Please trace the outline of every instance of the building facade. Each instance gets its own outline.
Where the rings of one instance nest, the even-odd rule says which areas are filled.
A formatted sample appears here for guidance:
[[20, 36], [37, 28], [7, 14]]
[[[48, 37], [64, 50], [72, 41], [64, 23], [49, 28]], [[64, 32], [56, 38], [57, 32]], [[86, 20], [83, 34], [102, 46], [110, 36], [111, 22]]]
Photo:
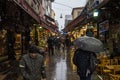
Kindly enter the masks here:
[[[39, 26], [43, 27], [43, 28], [45, 31], [52, 30], [53, 32], [57, 30], [55, 30], [56, 25], [45, 22], [45, 14], [48, 14], [46, 15], [51, 16], [51, 3], [55, 0], [10, 0], [0, 0], [0, 41], [2, 49], [1, 47], [0, 50], [0, 56], [8, 55], [9, 59], [13, 59], [11, 58], [16, 54], [23, 53], [21, 54], [26, 53], [29, 46], [29, 41], [31, 41], [31, 36], [35, 36], [33, 41], [37, 44], [38, 40], [38, 35], [42, 35], [37, 32], [40, 31]], [[31, 34], [31, 32], [35, 32], [32, 35]], [[53, 28], [50, 27], [53, 26]], [[9, 45], [10, 44], [12, 45]]]
[[72, 9], [72, 13], [71, 14], [73, 19], [77, 18], [81, 13], [84, 8], [85, 7], [77, 7]]
[[65, 25], [66, 27], [68, 23], [69, 24], [72, 20], [72, 15], [65, 15]]

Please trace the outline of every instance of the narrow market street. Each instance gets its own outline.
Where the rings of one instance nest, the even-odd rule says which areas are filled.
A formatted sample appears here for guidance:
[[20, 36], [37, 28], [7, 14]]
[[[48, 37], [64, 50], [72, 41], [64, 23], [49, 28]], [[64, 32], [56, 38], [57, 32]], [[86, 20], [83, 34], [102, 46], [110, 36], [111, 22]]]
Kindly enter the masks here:
[[[45, 63], [46, 67], [46, 80], [79, 80], [79, 77], [76, 72], [76, 68], [74, 64], [73, 66], [72, 60], [71, 62], [73, 56], [73, 52], [72, 50], [73, 50], [72, 48], [69, 55], [68, 57], [65, 49], [63, 52], [62, 48], [60, 51], [56, 51], [55, 49], [55, 54], [52, 56], [50, 56], [46, 55]], [[17, 65], [13, 71], [10, 71], [8, 73], [4, 74], [0, 74], [0, 80], [22, 80], [22, 78], [18, 70], [18, 66]], [[92, 76], [92, 80], [101, 80], [98, 76], [97, 74], [93, 74]], [[13, 74], [12, 73], [12, 72], [14, 73], [18, 73], [18, 77], [16, 78], [17, 77]]]
[[[62, 49], [61, 51], [56, 51], [55, 49], [55, 54], [52, 56], [50, 56], [46, 55], [45, 63], [46, 67], [46, 76], [47, 74], [46, 80], [78, 80], [79, 78], [75, 71], [72, 70], [72, 65], [70, 60], [70, 56], [68, 57], [67, 58], [66, 49], [63, 53]], [[0, 75], [1, 76], [0, 79], [1, 80], [5, 80], [3, 79], [7, 80], [14, 80], [13, 79], [14, 78], [12, 77], [7, 78], [6, 76], [12, 75], [13, 74], [8, 74], [11, 72], [8, 73], [3, 75]], [[22, 80], [22, 78], [20, 75], [18, 76], [17, 80]], [[17, 65], [16, 68], [18, 67]], [[19, 72], [17, 73], [19, 74]], [[12, 79], [11, 79], [10, 78], [12, 78]]]
[[[0, 80], [57, 80], [120, 80], [120, 0], [0, 0]], [[40, 79], [44, 77], [46, 79]]]
[[[47, 76], [47, 80], [79, 80], [79, 76], [77, 74], [75, 64], [74, 66], [72, 60], [73, 56], [73, 52], [72, 49], [73, 51], [72, 47], [70, 53], [67, 57], [66, 49], [64, 52], [63, 50], [59, 51], [55, 51], [55, 55], [50, 57], [47, 56], [46, 63]], [[93, 74], [92, 76], [92, 80], [101, 80], [98, 76], [97, 74]]]
[[61, 49], [61, 51], [55, 51], [55, 55], [53, 56], [47, 57], [46, 62], [47, 75], [47, 77], [48, 75], [47, 80], [78, 80], [79, 79], [75, 71], [72, 70], [72, 66], [70, 61], [70, 57], [71, 56], [67, 57], [66, 49], [64, 53]]

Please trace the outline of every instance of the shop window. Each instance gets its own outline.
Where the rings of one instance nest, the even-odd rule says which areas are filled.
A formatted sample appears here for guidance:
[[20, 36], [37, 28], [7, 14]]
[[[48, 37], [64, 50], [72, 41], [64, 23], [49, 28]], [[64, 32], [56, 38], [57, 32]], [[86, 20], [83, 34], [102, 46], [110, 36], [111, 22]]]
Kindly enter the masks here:
[[0, 33], [0, 56], [4, 56], [5, 54], [5, 37], [6, 31], [5, 30], [1, 30]]
[[15, 51], [16, 54], [20, 54], [21, 52], [21, 34], [16, 34], [16, 35], [15, 39], [16, 37], [15, 43], [15, 47], [14, 45]]
[[107, 42], [108, 37], [109, 39], [109, 21], [107, 20], [99, 24], [99, 37], [102, 42], [106, 44]]

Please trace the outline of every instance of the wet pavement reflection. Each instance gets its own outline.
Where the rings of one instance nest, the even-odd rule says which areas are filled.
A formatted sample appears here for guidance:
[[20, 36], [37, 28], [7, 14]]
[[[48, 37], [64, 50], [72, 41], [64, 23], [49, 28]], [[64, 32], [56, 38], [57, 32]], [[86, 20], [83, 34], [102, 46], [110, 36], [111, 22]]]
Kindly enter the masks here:
[[[79, 80], [79, 77], [76, 72], [76, 67], [73, 63], [72, 60], [74, 52], [74, 49], [72, 49], [71, 48], [70, 53], [67, 53], [66, 49], [65, 51], [61, 50], [59, 51], [55, 50], [55, 54], [53, 55], [48, 56], [48, 54], [45, 58], [46, 72], [47, 78], [46, 76], [46, 80]], [[17, 79], [12, 79], [14, 78], [9, 76], [11, 76], [11, 74], [9, 71], [9, 75], [6, 74], [6, 75], [3, 75], [0, 74], [0, 80], [23, 80], [21, 76], [19, 75], [18, 75]], [[94, 75], [93, 76], [92, 80], [100, 80], [99, 78]], [[19, 70], [18, 72], [19, 68], [16, 68], [17, 73], [19, 74], [20, 73]], [[7, 75], [7, 77], [8, 75], [8, 79], [6, 76], [6, 79], [2, 79]], [[15, 72], [15, 74], [14, 77], [16, 74]]]
[[[45, 61], [46, 65], [46, 70], [47, 76], [47, 80], [79, 80], [79, 77], [76, 72], [76, 67], [73, 63], [72, 61], [74, 52], [74, 48], [71, 48], [70, 53], [67, 53], [66, 49], [65, 51], [60, 50], [62, 51], [55, 51], [55, 54], [52, 56], [47, 56], [46, 59], [46, 63]], [[96, 72], [92, 75], [92, 79], [90, 80], [100, 80], [98, 77]]]
[[64, 51], [60, 50], [62, 51], [55, 51], [55, 54], [52, 56], [47, 56], [46, 59], [46, 66], [47, 80], [79, 80], [78, 76], [77, 75], [73, 70], [72, 72], [72, 67], [70, 59], [70, 56], [67, 55], [66, 51]]

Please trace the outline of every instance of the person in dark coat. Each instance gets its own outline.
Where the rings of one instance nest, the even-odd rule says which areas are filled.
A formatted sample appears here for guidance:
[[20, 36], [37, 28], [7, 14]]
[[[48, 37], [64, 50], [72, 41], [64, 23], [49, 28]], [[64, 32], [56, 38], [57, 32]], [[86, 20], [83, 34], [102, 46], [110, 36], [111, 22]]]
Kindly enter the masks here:
[[47, 41], [48, 45], [48, 50], [50, 56], [51, 54], [54, 55], [54, 39], [52, 35], [51, 37], [49, 37]]
[[77, 72], [80, 77], [80, 80], [91, 80], [91, 76], [93, 72], [90, 72], [89, 68], [90, 64], [90, 52], [79, 49], [77, 49], [74, 54], [73, 61], [73, 62], [77, 67]]
[[60, 50], [61, 42], [59, 37], [56, 37], [54, 41], [55, 47], [56, 50]]
[[86, 31], [86, 35], [90, 37], [93, 37], [94, 36], [94, 32], [93, 29], [87, 29]]
[[43, 56], [41, 56], [41, 55], [37, 53], [36, 47], [32, 45], [29, 49], [29, 53], [22, 56], [21, 60], [20, 61], [19, 65], [22, 75], [24, 79], [25, 80], [41, 80], [41, 77], [45, 78], [46, 77], [42, 75], [44, 74], [45, 76], [45, 72], [44, 61]]
[[68, 54], [70, 49], [71, 43], [70, 36], [68, 35], [66, 35], [65, 43], [67, 51]]

